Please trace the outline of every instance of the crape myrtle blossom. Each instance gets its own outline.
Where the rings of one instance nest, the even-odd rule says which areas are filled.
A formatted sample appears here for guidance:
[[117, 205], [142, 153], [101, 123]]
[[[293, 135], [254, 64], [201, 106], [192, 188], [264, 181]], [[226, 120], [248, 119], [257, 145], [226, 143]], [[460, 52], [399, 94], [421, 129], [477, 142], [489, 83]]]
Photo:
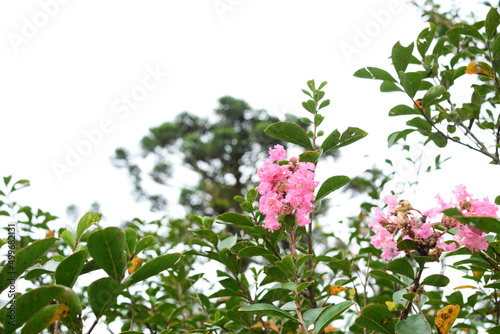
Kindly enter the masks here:
[[[440, 211], [454, 207], [458, 208], [464, 216], [487, 216], [497, 218], [498, 205], [492, 204], [486, 197], [482, 200], [472, 198], [472, 194], [468, 193], [465, 186], [459, 184], [453, 192], [455, 200], [448, 203], [443, 200], [439, 194], [435, 197], [438, 201], [439, 206], [428, 210], [423, 213], [413, 208], [409, 202], [405, 201], [398, 202], [396, 194], [384, 197], [384, 201], [388, 206], [385, 214], [378, 208], [373, 209], [375, 220], [368, 225], [376, 232], [371, 241], [375, 247], [383, 250], [381, 257], [385, 259], [391, 259], [400, 253], [397, 247], [397, 239], [403, 240], [408, 239], [415, 241], [416, 251], [422, 256], [431, 256], [437, 261], [443, 251], [453, 251], [460, 247], [466, 247], [472, 251], [486, 250], [488, 245], [484, 232], [476, 228], [465, 225], [450, 217], [443, 215]], [[444, 236], [450, 229], [454, 229], [456, 233], [451, 242], [445, 242]], [[441, 221], [433, 224], [429, 220], [438, 217], [441, 216]], [[441, 225], [440, 231], [435, 229], [436, 225]], [[407, 256], [411, 252], [406, 250]]]
[[313, 191], [320, 182], [314, 181], [314, 176], [315, 164], [307, 162], [300, 162], [298, 158], [292, 158], [286, 163], [279, 164], [286, 159], [287, 154], [283, 147], [279, 144], [269, 149], [269, 159], [264, 159], [264, 165], [258, 170], [258, 174], [261, 184], [256, 188], [262, 196], [259, 201], [259, 209], [265, 216], [265, 221], [264, 226], [272, 232], [280, 228], [279, 216], [295, 214], [297, 218], [297, 222], [299, 226], [304, 226], [310, 223], [308, 216], [312, 211], [314, 206], [314, 196]]

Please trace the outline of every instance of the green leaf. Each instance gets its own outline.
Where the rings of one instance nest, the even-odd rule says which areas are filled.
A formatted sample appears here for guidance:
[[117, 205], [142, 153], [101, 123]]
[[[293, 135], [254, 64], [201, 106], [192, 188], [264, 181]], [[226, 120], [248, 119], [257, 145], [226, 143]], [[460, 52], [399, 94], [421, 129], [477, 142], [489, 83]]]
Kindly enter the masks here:
[[449, 94], [444, 86], [440, 85], [436, 85], [427, 90], [427, 91], [422, 100], [423, 105], [423, 109], [427, 110], [429, 106], [433, 105], [442, 101], [448, 98]]
[[308, 255], [304, 255], [299, 258], [298, 257], [297, 263], [297, 267], [298, 269], [307, 261], [314, 256], [311, 254], [306, 254]]
[[426, 320], [422, 315], [416, 314], [418, 315], [412, 315], [405, 319], [399, 321], [396, 325], [396, 332], [399, 334], [431, 334], [429, 324]]
[[496, 35], [498, 26], [500, 23], [500, 16], [496, 8], [491, 8], [487, 15], [485, 22], [485, 27], [486, 31], [487, 39], [490, 40]]
[[315, 333], [320, 333], [333, 321], [337, 318], [348, 309], [354, 303], [349, 301], [345, 301], [339, 303], [335, 305], [329, 306], [326, 310], [322, 312], [317, 321], [315, 327]]
[[109, 227], [103, 230], [99, 230], [91, 234], [88, 239], [87, 247], [90, 254], [96, 262], [109, 276], [114, 278], [118, 283], [122, 280], [127, 263], [126, 252], [126, 242], [124, 233], [119, 228], [113, 227]]
[[33, 333], [40, 333], [52, 323], [55, 321], [52, 319], [61, 319], [63, 315], [67, 314], [68, 309], [66, 305], [62, 304], [51, 304], [43, 307], [34, 314], [26, 323], [22, 330], [22, 334]]
[[418, 73], [406, 73], [402, 71], [399, 72], [399, 77], [402, 85], [409, 96], [413, 99], [415, 95], [419, 89], [421, 81], [421, 75]]
[[418, 110], [414, 108], [410, 108], [409, 106], [405, 105], [398, 105], [394, 107], [389, 111], [389, 116], [409, 115], [413, 115], [411, 114], [417, 115], [421, 115], [421, 114]]
[[239, 308], [239, 311], [242, 312], [261, 313], [260, 314], [276, 316], [276, 317], [289, 319], [295, 322], [299, 321], [289, 313], [271, 304], [257, 303], [250, 305], [244, 306]]
[[66, 286], [71, 288], [76, 281], [82, 270], [85, 264], [86, 259], [88, 254], [86, 249], [83, 249], [74, 253], [63, 260], [58, 266], [55, 272], [55, 276], [56, 284]]
[[406, 259], [400, 258], [389, 262], [388, 266], [389, 270], [390, 270], [395, 273], [401, 274], [408, 277], [412, 279], [414, 279], [414, 272], [413, 268], [408, 262]]
[[76, 240], [79, 241], [84, 232], [91, 226], [97, 222], [101, 220], [101, 214], [100, 214], [93, 212], [87, 212], [80, 220], [77, 226], [76, 235]]
[[422, 30], [417, 39], [417, 47], [418, 51], [422, 58], [424, 58], [426, 53], [428, 50], [435, 36], [436, 27], [431, 21], [430, 24], [429, 28], [426, 28]]
[[12, 186], [10, 191], [13, 192], [29, 186], [30, 185], [29, 180], [22, 179], [15, 182]]
[[320, 148], [319, 150], [315, 151], [306, 151], [299, 155], [299, 161], [302, 162], [307, 162], [316, 163], [322, 154], [323, 153], [323, 149]]
[[323, 101], [322, 101], [318, 109], [319, 110], [329, 105], [330, 104], [330, 100], [328, 99]]
[[500, 222], [498, 219], [491, 217], [473, 217], [463, 216], [460, 211], [456, 208], [451, 208], [442, 211], [445, 215], [453, 218], [464, 224], [477, 228], [483, 231], [488, 232], [500, 233]]
[[60, 236], [65, 242], [72, 250], [75, 249], [76, 243], [75, 237], [72, 232], [68, 230], [64, 230], [61, 234]]
[[250, 246], [240, 250], [237, 254], [238, 258], [245, 258], [255, 256], [270, 255], [274, 254], [271, 251], [263, 247], [255, 246]]
[[367, 134], [366, 132], [358, 128], [353, 127], [349, 127], [341, 136], [339, 130], [335, 130], [328, 136], [327, 136], [321, 146], [323, 150], [323, 154], [332, 149], [337, 149], [344, 146], [348, 145], [366, 136]]
[[316, 202], [330, 194], [332, 192], [342, 187], [347, 184], [350, 180], [350, 178], [346, 176], [333, 176], [324, 181], [323, 183], [320, 187], [316, 196], [315, 201]]
[[[313, 323], [316, 321], [316, 320], [326, 308], [327, 307], [321, 307], [323, 308], [318, 308], [310, 309], [303, 313], [303, 319], [306, 326], [307, 327], [308, 327]], [[295, 304], [296, 303], [292, 302], [293, 306], [293, 309], [291, 310], [295, 310]]]
[[399, 131], [395, 132], [388, 136], [388, 146], [389, 148], [393, 146], [395, 144], [401, 139], [405, 139], [406, 140], [407, 135], [417, 130], [413, 129], [405, 129], [407, 130]]
[[416, 117], [406, 122], [407, 125], [412, 126], [424, 131], [425, 132], [429, 132], [432, 130], [432, 126], [424, 119], [420, 117]]
[[214, 245], [216, 247], [218, 244], [218, 239], [217, 234], [213, 231], [209, 229], [197, 229], [199, 230], [195, 230], [194, 233], [204, 238]]
[[500, 195], [498, 197], [497, 195], [495, 199], [494, 202], [496, 205], [500, 205]]
[[500, 334], [500, 325], [499, 325], [492, 327], [488, 329], [487, 328], [487, 333], [492, 334]]
[[0, 292], [4, 290], [20, 276], [24, 271], [30, 267], [40, 258], [46, 253], [57, 239], [52, 237], [50, 238], [46, 238], [36, 241], [29, 245], [17, 251], [15, 255], [13, 263], [9, 262], [6, 263], [0, 272]]
[[[81, 330], [82, 324], [80, 317], [82, 311], [82, 307], [80, 299], [74, 291], [64, 286], [55, 285], [53, 286], [44, 286], [29, 291], [23, 294], [16, 299], [16, 326], [6, 326], [5, 333], [7, 334], [12, 333], [15, 329], [20, 327], [26, 322], [36, 315], [36, 313], [49, 304], [54, 300], [67, 306], [70, 312], [68, 317], [64, 319], [70, 328], [78, 332]], [[8, 324], [5, 320], [3, 324]]]
[[131, 228], [126, 228], [124, 231], [126, 239], [127, 251], [129, 258], [134, 254], [135, 254], [135, 250], [137, 243], [137, 238], [138, 238], [137, 234], [135, 230]]
[[109, 306], [113, 303], [124, 288], [123, 286], [122, 286], [111, 277], [105, 277], [97, 280], [91, 283], [88, 288], [88, 297], [90, 306], [97, 319], [99, 319]]
[[170, 268], [181, 258], [181, 254], [177, 253], [173, 253], [156, 257], [152, 260], [144, 264], [132, 274], [125, 279], [123, 283], [123, 287], [127, 288], [134, 284], [138, 282], [143, 281], [150, 277], [155, 276], [165, 270]]
[[291, 277], [295, 277], [295, 266], [292, 258], [290, 255], [286, 255], [281, 261], [277, 261], [276, 260], [275, 265], [288, 276]]
[[153, 235], [148, 235], [139, 240], [135, 248], [135, 254], [137, 254], [146, 249], [154, 245], [155, 243], [155, 239]]
[[393, 321], [392, 316], [386, 305], [376, 304], [372, 304], [365, 307], [361, 310], [361, 314], [356, 318], [355, 323], [362, 327], [371, 330], [381, 333], [395, 334], [395, 327]]
[[230, 248], [236, 244], [237, 240], [238, 237], [236, 235], [225, 238], [224, 240], [220, 240], [218, 245], [218, 249]]
[[397, 73], [399, 73], [399, 71], [405, 71], [412, 57], [412, 53], [414, 45], [412, 42], [408, 47], [404, 47], [399, 43], [401, 42], [397, 42], [394, 46], [392, 50], [392, 54], [391, 56], [394, 67]]
[[450, 282], [449, 278], [443, 275], [438, 274], [434, 274], [427, 277], [423, 280], [421, 284], [424, 285], [429, 285], [439, 287], [445, 287]]
[[312, 148], [311, 142], [304, 129], [298, 125], [294, 123], [288, 122], [279, 122], [270, 125], [263, 131], [268, 135], [274, 138], [298, 145], [310, 150], [314, 149]]
[[402, 286], [405, 286], [405, 282], [404, 284], [401, 280], [394, 276], [382, 270], [378, 270], [377, 269], [369, 271], [371, 272], [368, 273], [373, 276], [389, 280], [390, 281], [394, 282]]
[[397, 243], [397, 246], [398, 250], [402, 251], [409, 250], [416, 250], [416, 242], [410, 239], [406, 239]]
[[225, 213], [218, 216], [217, 215], [217, 220], [228, 223], [236, 225], [253, 226], [255, 226], [254, 225], [250, 217], [237, 213]]
[[397, 84], [391, 81], [383, 81], [380, 86], [380, 91], [383, 92], [404, 92], [404, 90], [400, 88]]
[[360, 78], [371, 79], [375, 79], [392, 82], [396, 82], [396, 78], [395, 80], [394, 77], [384, 70], [374, 67], [367, 67], [359, 70], [354, 73], [354, 76]]
[[479, 32], [475, 27], [468, 25], [464, 23], [457, 23], [454, 28], [448, 30], [447, 34], [452, 42], [456, 45], [458, 44], [459, 36], [460, 35], [464, 35], [473, 37], [486, 44], [486, 42], [482, 35]]

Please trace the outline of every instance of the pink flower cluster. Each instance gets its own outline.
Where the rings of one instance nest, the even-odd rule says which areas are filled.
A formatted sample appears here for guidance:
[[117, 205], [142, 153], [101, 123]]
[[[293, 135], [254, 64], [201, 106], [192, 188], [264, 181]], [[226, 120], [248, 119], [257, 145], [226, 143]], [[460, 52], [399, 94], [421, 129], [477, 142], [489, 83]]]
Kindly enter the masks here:
[[[394, 195], [387, 195], [383, 200], [388, 206], [385, 214], [378, 208], [374, 208], [375, 220], [368, 226], [374, 229], [375, 234], [370, 240], [375, 247], [383, 250], [381, 257], [385, 259], [391, 259], [400, 253], [397, 247], [396, 239], [410, 239], [414, 241], [420, 255], [433, 256], [437, 260], [443, 251], [453, 251], [458, 247], [466, 247], [472, 251], [485, 250], [489, 247], [483, 231], [463, 224], [452, 218], [441, 214], [442, 210], [454, 207], [459, 208], [464, 216], [486, 216], [498, 218], [497, 213], [498, 207], [486, 198], [482, 200], [472, 198], [472, 194], [468, 193], [465, 186], [459, 184], [453, 192], [455, 200], [448, 203], [443, 200], [440, 195], [436, 195], [439, 206], [426, 211], [422, 214], [419, 210], [414, 209], [409, 202], [405, 201], [398, 202], [398, 197]], [[456, 242], [445, 243], [444, 236], [451, 229], [455, 229], [456, 233], [452, 240]], [[427, 220], [440, 216], [442, 221], [433, 224]], [[444, 231], [438, 231], [433, 227], [437, 225], [444, 226]]]
[[311, 222], [307, 215], [312, 212], [314, 205], [313, 203], [314, 197], [313, 191], [320, 182], [314, 181], [314, 175], [315, 165], [312, 163], [299, 162], [299, 158], [291, 158], [289, 162], [281, 165], [279, 162], [285, 160], [287, 153], [281, 145], [276, 145], [269, 149], [269, 159], [264, 159], [264, 165], [257, 172], [262, 183], [256, 188], [262, 196], [259, 202], [259, 209], [265, 216], [265, 222], [264, 226], [272, 232], [280, 228], [279, 217], [284, 215], [295, 214], [299, 226], [305, 226]]

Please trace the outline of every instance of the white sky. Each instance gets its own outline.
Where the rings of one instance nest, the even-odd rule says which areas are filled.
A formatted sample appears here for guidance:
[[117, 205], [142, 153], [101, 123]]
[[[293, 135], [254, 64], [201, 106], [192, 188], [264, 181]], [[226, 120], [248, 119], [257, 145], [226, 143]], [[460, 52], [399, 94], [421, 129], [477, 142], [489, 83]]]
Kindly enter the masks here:
[[[324, 90], [333, 103], [326, 110], [325, 132], [355, 126], [369, 132], [368, 137], [342, 150], [343, 158], [332, 166], [319, 166], [318, 176], [323, 179], [332, 175], [344, 174], [352, 177], [389, 157], [398, 163], [398, 174], [404, 178], [408, 176], [397, 149], [387, 150], [387, 135], [401, 128], [407, 118], [388, 118], [388, 110], [397, 104], [409, 102], [402, 93], [379, 93], [379, 82], [357, 79], [351, 75], [360, 67], [371, 66], [390, 69], [390, 50], [396, 41], [408, 46], [426, 25], [414, 7], [407, 0], [377, 1], [252, 1], [236, 0], [182, 1], [97, 1], [28, 0], [0, 2], [0, 50], [2, 57], [0, 64], [0, 112], [0, 176], [13, 175], [14, 179], [29, 179], [32, 185], [13, 198], [23, 204], [38, 207], [62, 218], [57, 227], [68, 223], [64, 212], [68, 205], [75, 204], [85, 211], [93, 201], [98, 201], [109, 224], [116, 225], [132, 217], [153, 218], [164, 214], [149, 214], [148, 203], [136, 204], [131, 194], [131, 186], [126, 171], [113, 168], [109, 159], [118, 146], [138, 153], [138, 144], [149, 128], [171, 120], [182, 110], [208, 116], [217, 105], [217, 99], [224, 95], [245, 99], [253, 108], [266, 109], [275, 115], [290, 113], [303, 117], [309, 115], [300, 105], [306, 98], [301, 92], [309, 79], [329, 82]], [[488, 159], [455, 145], [450, 145], [441, 155], [455, 155], [442, 172], [422, 176], [416, 196], [421, 203], [435, 204], [433, 197], [437, 192], [448, 194], [457, 183], [464, 183], [474, 195], [494, 197], [500, 193], [499, 168], [487, 165]], [[87, 140], [85, 133], [101, 128], [107, 132], [88, 148], [90, 152], [59, 178], [53, 167], [54, 163], [65, 164], [70, 150], [82, 149]], [[123, 98], [131, 94], [142, 100], [127, 107]], [[342, 51], [341, 45], [356, 48], [357, 53], [349, 55]], [[179, 217], [181, 211], [174, 207], [168, 216]], [[360, 30], [370, 34], [365, 40], [360, 39]], [[155, 71], [161, 73], [154, 81], [149, 74]], [[171, 204], [178, 195], [173, 190]], [[465, 1], [472, 10], [476, 6]], [[181, 187], [182, 176], [176, 184]]]

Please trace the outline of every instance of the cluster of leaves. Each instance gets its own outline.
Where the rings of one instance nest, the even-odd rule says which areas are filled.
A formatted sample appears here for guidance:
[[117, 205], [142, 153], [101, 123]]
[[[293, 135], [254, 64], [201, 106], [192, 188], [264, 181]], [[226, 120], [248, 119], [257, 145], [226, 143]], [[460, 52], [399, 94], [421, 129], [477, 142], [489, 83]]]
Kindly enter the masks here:
[[[491, 163], [500, 164], [500, 115], [495, 108], [500, 101], [500, 85], [497, 72], [500, 68], [500, 38], [497, 31], [500, 21], [500, 16], [496, 8], [491, 8], [485, 20], [476, 22], [471, 25], [461, 22], [454, 25], [443, 34], [443, 22], [450, 22], [442, 19], [439, 30], [433, 22], [419, 34], [416, 44], [412, 43], [405, 47], [398, 42], [393, 47], [391, 57], [396, 77], [384, 70], [373, 67], [368, 67], [358, 70], [354, 75], [361, 78], [381, 80], [380, 91], [385, 92], [404, 92], [410, 99], [411, 103], [398, 105], [389, 110], [389, 116], [405, 116], [416, 115], [406, 123], [409, 128], [393, 133], [388, 137], [389, 147], [408, 136], [411, 132], [417, 132], [426, 137], [425, 144], [432, 141], [439, 147], [445, 147], [451, 141], [485, 155], [491, 159]], [[479, 83], [473, 84], [469, 101], [459, 104], [453, 101], [450, 89], [464, 74], [477, 74]], [[454, 98], [462, 99], [464, 94], [461, 93]]]

